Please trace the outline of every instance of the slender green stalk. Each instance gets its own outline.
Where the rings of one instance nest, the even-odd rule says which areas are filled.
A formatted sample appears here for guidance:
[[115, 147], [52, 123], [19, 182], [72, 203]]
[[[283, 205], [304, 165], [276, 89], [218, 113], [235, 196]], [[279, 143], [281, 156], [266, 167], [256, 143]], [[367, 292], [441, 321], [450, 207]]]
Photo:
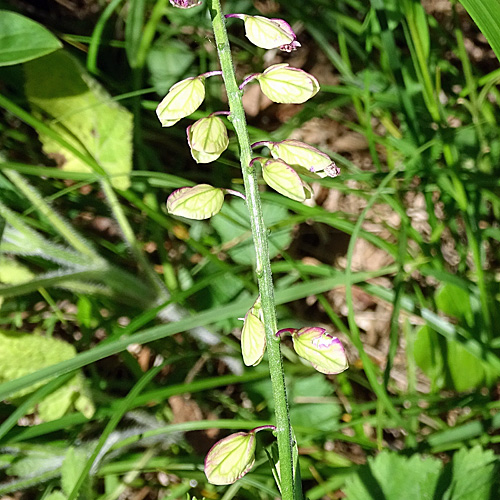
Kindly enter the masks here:
[[88, 477], [93, 465], [104, 446], [110, 435], [115, 430], [123, 416], [133, 404], [134, 400], [152, 379], [156, 376], [166, 363], [162, 363], [161, 365], [154, 367], [145, 373], [132, 389], [127, 396], [122, 402], [117, 410], [113, 414], [102, 433], [98, 441], [91, 454], [87, 460], [76, 481], [70, 493], [66, 500], [73, 500], [78, 497], [79, 492], [84, 482]]
[[381, 404], [376, 407], [384, 410], [400, 425], [404, 427], [404, 422], [394, 405], [385, 389], [384, 385], [379, 383], [375, 367], [363, 347], [358, 326], [355, 320], [351, 284], [352, 286], [352, 271], [351, 267], [355, 244], [359, 234], [363, 222], [368, 212], [382, 192], [399, 171], [396, 167], [384, 179], [371, 197], [363, 211], [359, 217], [352, 234], [347, 253], [347, 262], [345, 274], [346, 286], [346, 302], [348, 309], [348, 320], [351, 333], [350, 339], [359, 352], [365, 373], [373, 391], [376, 395], [377, 399]]
[[123, 234], [125, 240], [129, 246], [134, 256], [137, 260], [146, 276], [154, 286], [158, 294], [160, 300], [168, 300], [169, 294], [145, 257], [138, 243], [133, 230], [114, 191], [109, 182], [103, 179], [101, 183], [102, 188], [106, 196], [113, 214]]
[[43, 199], [39, 193], [28, 184], [24, 178], [14, 171], [7, 170], [3, 172], [9, 179], [19, 190], [32, 203], [34, 207], [48, 219], [52, 226], [66, 241], [70, 245], [78, 252], [88, 257], [97, 263], [101, 263], [101, 259], [91, 244], [87, 243], [81, 235], [77, 234], [71, 226], [53, 210], [53, 208]]
[[293, 442], [288, 407], [282, 358], [279, 342], [275, 335], [278, 329], [275, 310], [274, 291], [269, 254], [266, 228], [264, 224], [255, 168], [250, 164], [252, 154], [242, 102], [242, 94], [236, 81], [227, 33], [221, 9], [220, 0], [212, 0], [212, 19], [214, 34], [230, 108], [232, 123], [238, 138], [240, 149], [240, 159], [246, 195], [246, 201], [249, 212], [256, 257], [256, 273], [258, 281], [265, 327], [271, 380], [275, 405], [276, 431], [279, 452], [281, 491], [283, 500], [293, 500], [301, 497], [301, 492], [295, 491], [292, 454]]

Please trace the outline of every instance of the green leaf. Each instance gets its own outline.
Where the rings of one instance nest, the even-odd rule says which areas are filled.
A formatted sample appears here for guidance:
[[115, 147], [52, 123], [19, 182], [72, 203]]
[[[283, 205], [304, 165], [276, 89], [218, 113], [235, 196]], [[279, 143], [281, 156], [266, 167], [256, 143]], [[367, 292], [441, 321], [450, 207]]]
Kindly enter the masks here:
[[[480, 500], [494, 498], [498, 498], [498, 476], [497, 472], [498, 464], [498, 460], [495, 456], [492, 450], [483, 450], [480, 446], [476, 446], [470, 450], [463, 448], [455, 454], [451, 465], [452, 473], [452, 478], [451, 483], [442, 498], [444, 500]], [[493, 491], [493, 487], [496, 482], [497, 486], [496, 491]]]
[[44, 27], [38, 23], [26, 17], [14, 12], [0, 10], [0, 66], [5, 66], [12, 65], [32, 60], [46, 55], [62, 47], [62, 45], [57, 38]]
[[[75, 449], [74, 447], [70, 447], [67, 452], [61, 468], [61, 485], [63, 490], [66, 495], [70, 495], [80, 475], [81, 471], [85, 466], [87, 459], [87, 454], [81, 449]], [[87, 491], [90, 489], [90, 483], [87, 477], [86, 485], [80, 490]], [[89, 497], [89, 495], [84, 495], [84, 497]]]
[[486, 38], [493, 49], [498, 59], [500, 60], [500, 2], [497, 0], [459, 0], [466, 9], [479, 28]]
[[[46, 124], [82, 154], [90, 154], [111, 178], [111, 182], [115, 188], [125, 190], [130, 186], [129, 173], [132, 167], [132, 137], [133, 119], [132, 114], [113, 101], [110, 95], [80, 67], [76, 60], [63, 51], [53, 54], [25, 64], [26, 84], [26, 95], [35, 115], [44, 120]], [[46, 134], [40, 132], [39, 136], [45, 153], [56, 160], [64, 170], [79, 172], [91, 172], [90, 167]]]
[[[76, 355], [76, 350], [72, 345], [54, 338], [43, 337], [35, 334], [26, 334], [8, 331], [0, 331], [0, 383], [4, 383], [35, 372], [40, 369], [72, 358]], [[75, 406], [75, 400], [80, 400], [79, 406], [86, 409], [85, 415], [89, 417], [94, 413], [94, 407], [92, 401], [85, 388], [85, 382], [81, 374], [77, 374], [68, 382], [48, 395], [38, 404], [37, 409], [40, 418], [45, 421], [55, 420], [61, 417], [69, 410]], [[32, 392], [42, 385], [42, 381], [12, 395], [13, 403], [19, 401], [24, 396]]]
[[465, 318], [471, 324], [473, 319], [472, 317], [473, 313], [470, 300], [470, 294], [464, 289], [452, 284], [448, 283], [439, 287], [435, 294], [436, 305], [438, 309], [447, 315], [460, 319]]
[[423, 326], [418, 331], [414, 349], [415, 358], [418, 365], [426, 375], [430, 377], [434, 390], [445, 389], [453, 389], [461, 392], [481, 385], [489, 379], [490, 370], [487, 364], [471, 354], [459, 343], [441, 338], [437, 333], [427, 326]]
[[195, 53], [184, 43], [178, 40], [172, 39], [165, 40], [161, 38], [155, 42], [149, 51], [147, 57], [147, 64], [151, 75], [150, 80], [151, 84], [155, 87], [156, 92], [161, 95], [165, 95], [173, 84], [181, 78], [191, 65], [195, 58]]
[[357, 473], [347, 479], [344, 491], [348, 500], [397, 500], [406, 499], [433, 500], [433, 496], [439, 477], [442, 465], [440, 461], [431, 457], [425, 458], [416, 454], [408, 459], [395, 453], [383, 450], [376, 458], [369, 457], [367, 465], [361, 467]]
[[17, 455], [11, 466], [7, 469], [7, 473], [12, 476], [27, 477], [35, 477], [44, 473], [58, 470], [61, 466], [63, 459], [63, 451], [50, 446], [31, 446], [24, 450], [13, 450]]
[[216, 214], [221, 210], [224, 200], [224, 194], [222, 189], [213, 187], [207, 184], [200, 184], [192, 187], [183, 187], [173, 192], [167, 199], [167, 210], [170, 214], [198, 220], [206, 219]]
[[[245, 202], [235, 198], [231, 203], [224, 206], [220, 214], [214, 217], [211, 222], [214, 228], [220, 236], [224, 245], [234, 241], [234, 245], [227, 252], [235, 262], [241, 264], [252, 264], [255, 260], [255, 253], [251, 236], [251, 232], [248, 212]], [[272, 229], [269, 238], [269, 249], [271, 258], [275, 257], [281, 251], [289, 245], [292, 239], [290, 227]], [[287, 209], [280, 205], [273, 203], [264, 201], [262, 205], [264, 221], [267, 228], [271, 228], [275, 225], [288, 219], [289, 215]]]
[[290, 409], [291, 420], [298, 426], [326, 431], [332, 431], [332, 422], [337, 422], [342, 412], [339, 405], [331, 399], [334, 394], [333, 387], [330, 382], [326, 380], [324, 376], [318, 373], [315, 373], [306, 377], [290, 377], [288, 384], [291, 404]]
[[[489, 365], [470, 353], [458, 342], [441, 338], [434, 330], [427, 326], [423, 326], [418, 331], [414, 348], [416, 362], [425, 374], [430, 377], [434, 390], [447, 388], [463, 391], [476, 387], [494, 380], [494, 375]], [[471, 326], [474, 322], [473, 313], [470, 294], [462, 288], [451, 283], [447, 283], [439, 287], [435, 294], [436, 305], [440, 311], [456, 318], [462, 323], [466, 322]]]
[[45, 496], [44, 495], [44, 500], [66, 500], [66, 495], [65, 497], [64, 493], [59, 490], [54, 490], [56, 491], [52, 491], [49, 495]]
[[143, 28], [145, 8], [146, 3], [145, 0], [130, 0], [125, 26], [125, 46], [127, 57], [129, 64], [132, 68], [136, 68], [140, 66], [139, 61], [138, 54], [142, 36], [143, 34]]
[[11, 284], [15, 284], [29, 281], [35, 276], [29, 269], [18, 262], [12, 259], [8, 259], [0, 256], [0, 283]]

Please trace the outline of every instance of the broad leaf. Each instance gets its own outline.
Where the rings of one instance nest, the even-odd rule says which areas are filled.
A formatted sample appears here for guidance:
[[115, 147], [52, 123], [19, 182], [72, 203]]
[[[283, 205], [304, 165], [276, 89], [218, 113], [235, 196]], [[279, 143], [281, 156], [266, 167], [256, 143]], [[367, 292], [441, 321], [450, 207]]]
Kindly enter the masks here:
[[[0, 331], [0, 383], [4, 383], [34, 372], [40, 369], [74, 357], [77, 352], [71, 344], [55, 339], [33, 334], [27, 334], [9, 331]], [[54, 420], [61, 417], [70, 409], [76, 408], [89, 417], [94, 413], [94, 406], [85, 386], [85, 382], [81, 374], [77, 374], [71, 380], [48, 396], [37, 405], [37, 411], [40, 418], [45, 421]], [[12, 396], [13, 402], [34, 391], [45, 382], [41, 382], [19, 392]]]
[[431, 457], [425, 457], [415, 453], [410, 459], [393, 452], [383, 451], [374, 458], [368, 458], [368, 464], [359, 468], [357, 472], [347, 479], [344, 491], [348, 500], [394, 500], [407, 499], [430, 500], [480, 500], [498, 498], [498, 460], [492, 451], [477, 446], [471, 449], [462, 449], [455, 453], [451, 463], [444, 467], [441, 461]]
[[[111, 178], [114, 187], [124, 190], [131, 184], [128, 175], [132, 167], [132, 114], [113, 101], [110, 95], [80, 67], [76, 60], [64, 51], [59, 52], [25, 64], [26, 84], [26, 96], [36, 115], [42, 119], [63, 138], [77, 149], [86, 154], [90, 153]], [[45, 153], [56, 161], [64, 170], [80, 172], [91, 172], [91, 168], [42, 132], [40, 138]]]
[[[443, 500], [480, 500], [494, 498], [498, 498], [498, 476], [497, 471], [498, 465], [498, 461], [492, 450], [483, 450], [480, 446], [476, 446], [469, 450], [464, 448], [460, 450], [453, 456], [453, 460], [451, 465], [452, 473], [452, 478], [451, 483], [442, 497]], [[492, 489], [496, 481], [497, 486], [495, 493]]]
[[433, 500], [433, 496], [437, 483], [442, 465], [440, 461], [430, 457], [425, 459], [418, 455], [414, 455], [409, 459], [387, 451], [382, 451], [377, 457], [368, 459], [368, 465], [361, 467], [356, 475], [349, 477], [344, 491], [348, 500], [397, 500], [406, 499]]
[[488, 41], [493, 49], [498, 59], [500, 60], [500, 2], [497, 0], [460, 0], [461, 4], [465, 7], [468, 12]]
[[14, 12], [0, 10], [0, 66], [5, 66], [12, 65], [32, 60], [46, 55], [62, 47], [62, 45], [57, 38], [44, 27], [38, 23], [26, 17]]
[[[244, 202], [235, 198], [231, 203], [224, 206], [221, 213], [212, 219], [212, 225], [220, 236], [224, 244], [229, 248], [228, 253], [234, 261], [240, 264], [250, 264], [254, 262], [255, 258], [255, 254], [252, 239], [248, 211]], [[269, 240], [269, 249], [271, 258], [275, 257], [282, 250], [290, 244], [291, 240], [291, 227], [271, 229]], [[263, 202], [262, 206], [263, 210], [264, 222], [269, 229], [274, 225], [287, 220], [289, 216], [287, 209], [280, 205], [268, 202]], [[228, 243], [234, 242], [234, 246]]]

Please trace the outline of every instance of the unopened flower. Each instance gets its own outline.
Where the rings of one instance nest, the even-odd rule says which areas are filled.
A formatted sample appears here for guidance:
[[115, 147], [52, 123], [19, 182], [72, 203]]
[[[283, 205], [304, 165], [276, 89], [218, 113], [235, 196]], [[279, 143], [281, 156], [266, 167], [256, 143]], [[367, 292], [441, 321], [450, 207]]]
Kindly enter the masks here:
[[273, 158], [282, 160], [288, 164], [302, 167], [307, 172], [315, 174], [320, 177], [327, 177], [325, 176], [335, 177], [340, 174], [340, 170], [332, 159], [328, 155], [306, 143], [292, 139], [288, 139], [279, 142], [265, 141], [253, 144], [252, 147], [259, 146], [267, 146], [269, 149]]
[[209, 483], [217, 485], [222, 485], [231, 484], [242, 477], [250, 471], [255, 461], [255, 456], [254, 456], [256, 444], [254, 433], [237, 432], [217, 442], [209, 451], [205, 459], [205, 474]]
[[170, 0], [170, 3], [175, 7], [183, 9], [188, 9], [196, 6], [201, 5], [202, 1], [200, 0]]
[[315, 77], [306, 72], [301, 69], [291, 67], [286, 63], [272, 65], [262, 73], [255, 76], [261, 87], [262, 92], [272, 101], [278, 103], [290, 103], [299, 104], [304, 102], [313, 97], [319, 90], [319, 84]]
[[208, 163], [216, 160], [228, 146], [229, 142], [226, 128], [222, 120], [217, 116], [211, 116], [200, 119], [187, 128], [188, 142], [191, 150], [191, 154], [197, 163]]
[[245, 316], [242, 330], [241, 341], [241, 348], [244, 362], [246, 366], [257, 366], [263, 358], [266, 346], [266, 341], [265, 328], [260, 316], [261, 316], [260, 295], [255, 303]]
[[197, 220], [206, 219], [216, 214], [221, 210], [224, 199], [224, 190], [219, 188], [215, 188], [207, 184], [200, 184], [193, 187], [184, 187], [176, 190], [167, 198], [167, 211], [171, 214]]
[[259, 16], [253, 16], [242, 14], [229, 14], [224, 17], [234, 17], [244, 20], [246, 37], [255, 45], [265, 49], [271, 49], [278, 48], [283, 51], [290, 52], [301, 46], [296, 40], [296, 36], [290, 25], [285, 21], [281, 19], [272, 19]]
[[198, 76], [185, 79], [172, 86], [167, 94], [157, 107], [156, 113], [163, 127], [169, 127], [174, 125], [181, 119], [193, 113], [201, 104], [205, 97], [205, 93], [204, 76]]
[[291, 199], [302, 202], [311, 197], [312, 191], [308, 184], [303, 181], [295, 170], [281, 159], [271, 159], [263, 163], [262, 170], [264, 181], [271, 187], [281, 194]]
[[204, 470], [209, 483], [216, 485], [222, 485], [231, 484], [242, 477], [250, 471], [255, 461], [254, 455], [256, 446], [255, 434], [262, 430], [275, 430], [276, 428], [271, 425], [264, 425], [256, 428], [247, 433], [243, 432], [234, 433], [219, 441], [211, 448], [206, 456]]
[[276, 334], [287, 333], [292, 334], [293, 345], [295, 350], [299, 356], [311, 362], [312, 366], [318, 371], [325, 374], [337, 374], [345, 371], [348, 367], [348, 363], [344, 348], [340, 340], [326, 332], [325, 328], [315, 327], [307, 327], [299, 329], [287, 329], [281, 330]]

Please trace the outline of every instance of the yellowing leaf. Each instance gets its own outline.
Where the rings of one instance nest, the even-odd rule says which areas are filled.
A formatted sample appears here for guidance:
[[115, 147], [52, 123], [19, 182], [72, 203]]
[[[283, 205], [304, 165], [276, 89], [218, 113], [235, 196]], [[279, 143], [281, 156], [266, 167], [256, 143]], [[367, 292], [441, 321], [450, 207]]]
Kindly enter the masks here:
[[[110, 177], [114, 187], [124, 190], [130, 186], [129, 173], [132, 167], [132, 138], [133, 118], [131, 113], [112, 100], [111, 96], [92, 78], [81, 68], [77, 61], [64, 51], [59, 51], [25, 64], [26, 84], [26, 95], [35, 115], [41, 119], [64, 139], [82, 153], [91, 155]], [[45, 154], [54, 159], [64, 170], [80, 172], [93, 172], [89, 166], [44, 133], [39, 133]]]
[[[74, 357], [76, 353], [75, 348], [70, 344], [63, 341], [34, 334], [28, 334], [9, 331], [0, 331], [0, 383], [4, 383], [34, 372], [40, 369]], [[40, 418], [46, 421], [54, 420], [61, 417], [74, 406], [75, 399], [79, 401], [80, 409], [85, 409], [84, 414], [90, 418], [94, 412], [94, 406], [85, 386], [85, 382], [82, 375], [78, 373], [64, 385], [54, 391], [37, 405], [37, 411]], [[34, 391], [47, 381], [42, 381], [14, 394], [12, 398], [13, 402]]]

